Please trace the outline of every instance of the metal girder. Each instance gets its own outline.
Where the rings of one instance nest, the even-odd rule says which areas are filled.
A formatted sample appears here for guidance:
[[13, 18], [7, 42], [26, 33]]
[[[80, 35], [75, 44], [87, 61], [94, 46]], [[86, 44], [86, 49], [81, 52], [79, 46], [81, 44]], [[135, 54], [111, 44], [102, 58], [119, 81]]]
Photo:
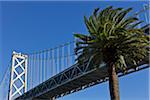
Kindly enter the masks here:
[[[13, 52], [12, 56], [12, 60], [11, 73], [10, 84], [9, 91], [10, 89], [9, 94], [9, 100], [14, 100], [14, 99], [17, 94], [21, 95], [25, 92], [27, 91], [27, 55], [24, 55], [20, 53]], [[17, 82], [20, 81], [20, 83]], [[20, 90], [24, 89], [23, 90], [23, 91]], [[21, 70], [16, 70], [19, 69]]]
[[[32, 100], [40, 98], [57, 98], [71, 93], [76, 92], [78, 91], [86, 88], [97, 84], [100, 83], [104, 82], [108, 80], [107, 66], [97, 66], [89, 65], [89, 63], [85, 61], [83, 65], [76, 64], [67, 69], [60, 73], [52, 77], [46, 81], [42, 83], [36, 87], [25, 93], [19, 97], [14, 100], [26, 100], [30, 99]], [[139, 67], [139, 69], [137, 70], [133, 69], [133, 67], [128, 67], [128, 72], [125, 74], [124, 74], [119, 71], [118, 72], [118, 77], [123, 76], [133, 72], [138, 71], [142, 69], [150, 67], [148, 66], [150, 65], [145, 65], [145, 67]], [[146, 63], [142, 63], [139, 65], [144, 64]], [[85, 80], [87, 81], [82, 81]]]
[[34, 88], [30, 90], [32, 92], [28, 92], [24, 94], [26, 95], [22, 95], [21, 97], [23, 96], [23, 99], [27, 99], [28, 97], [31, 98], [37, 97], [40, 93], [41, 95], [41, 92], [44, 92], [50, 89], [56, 88], [55, 87], [60, 85], [68, 80], [73, 79], [74, 77], [79, 75], [80, 74], [85, 72], [85, 70], [81, 70], [79, 66], [75, 65], [76, 66], [73, 66], [70, 68], [57, 75], [53, 77], [41, 84], [40, 84], [38, 88]]

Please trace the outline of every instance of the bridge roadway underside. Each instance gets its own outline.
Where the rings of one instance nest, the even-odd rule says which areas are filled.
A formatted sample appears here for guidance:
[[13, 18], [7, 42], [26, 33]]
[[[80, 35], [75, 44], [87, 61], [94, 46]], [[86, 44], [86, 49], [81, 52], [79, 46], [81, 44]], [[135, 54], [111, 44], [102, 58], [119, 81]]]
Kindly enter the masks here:
[[[80, 65], [76, 64], [60, 73], [59, 74], [52, 77], [46, 81], [37, 86], [29, 91], [25, 93], [21, 96], [15, 99], [16, 100], [54, 100], [51, 98], [56, 98], [61, 97], [65, 95], [70, 94], [94, 85], [107, 81], [108, 79], [107, 67], [106, 66], [92, 67], [86, 63], [82, 65], [84, 66], [78, 66]], [[128, 72], [124, 74], [119, 71], [118, 72], [118, 77], [123, 76], [130, 73], [144, 69], [149, 67], [149, 65], [144, 63], [139, 64], [142, 65], [137, 68], [128, 67]]]

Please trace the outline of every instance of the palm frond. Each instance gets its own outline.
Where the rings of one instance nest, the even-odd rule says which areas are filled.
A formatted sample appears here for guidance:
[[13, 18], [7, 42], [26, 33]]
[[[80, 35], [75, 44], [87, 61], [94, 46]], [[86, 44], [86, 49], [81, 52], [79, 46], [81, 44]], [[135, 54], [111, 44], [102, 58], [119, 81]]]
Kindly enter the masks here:
[[88, 18], [84, 16], [84, 20], [89, 33], [90, 34], [84, 35], [86, 34], [75, 34], [74, 36], [79, 39], [78, 40], [76, 44], [77, 46], [75, 49], [76, 54], [78, 54], [78, 56], [77, 61], [82, 62], [87, 59], [92, 59], [89, 61], [93, 64], [99, 65], [103, 61], [109, 64], [109, 62], [110, 62], [114, 63], [116, 68], [125, 72], [126, 69], [128, 65], [136, 66], [139, 62], [147, 56], [148, 52], [149, 41], [150, 37], [144, 34], [144, 32], [142, 28], [136, 26], [143, 22], [138, 20], [140, 19], [128, 15], [128, 13], [133, 9], [131, 8], [126, 9], [120, 8], [114, 8], [111, 6], [106, 8], [101, 11], [100, 12], [98, 8], [94, 10], [93, 14]]

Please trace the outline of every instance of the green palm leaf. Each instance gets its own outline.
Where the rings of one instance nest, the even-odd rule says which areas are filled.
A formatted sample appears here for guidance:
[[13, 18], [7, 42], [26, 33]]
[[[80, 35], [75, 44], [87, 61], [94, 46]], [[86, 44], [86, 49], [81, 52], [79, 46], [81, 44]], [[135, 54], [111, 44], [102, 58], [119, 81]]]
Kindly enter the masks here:
[[[74, 34], [75, 37], [78, 38], [77, 44], [77, 48], [75, 50], [78, 55], [79, 53], [79, 56], [77, 60], [83, 61], [83, 59], [87, 58], [88, 60], [91, 55], [96, 55], [93, 58], [95, 63], [101, 63], [99, 59], [103, 59], [106, 63], [110, 61], [116, 65], [116, 68], [121, 68], [123, 72], [126, 68], [128, 64], [129, 63], [135, 65], [142, 59], [146, 56], [148, 51], [145, 47], [149, 46], [149, 37], [145, 35], [144, 34], [143, 29], [135, 27], [138, 25], [143, 22], [138, 20], [138, 18], [130, 16], [128, 16], [128, 13], [131, 12], [132, 8], [125, 9], [121, 8], [114, 8], [111, 6], [99, 12], [99, 8], [96, 8], [91, 16], [88, 18], [84, 16], [84, 20], [89, 33], [88, 35], [84, 34]], [[100, 56], [104, 55], [103, 56], [103, 57]]]

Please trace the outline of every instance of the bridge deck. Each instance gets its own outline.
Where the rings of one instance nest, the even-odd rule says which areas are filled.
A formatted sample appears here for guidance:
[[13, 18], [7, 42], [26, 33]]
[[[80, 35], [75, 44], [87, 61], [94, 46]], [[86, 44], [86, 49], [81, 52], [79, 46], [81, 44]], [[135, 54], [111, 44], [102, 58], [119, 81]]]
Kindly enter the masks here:
[[[14, 100], [29, 100], [38, 99], [36, 100], [45, 99], [49, 99], [54, 97], [56, 98], [72, 93], [86, 88], [100, 83], [104, 82], [108, 80], [107, 67], [105, 66], [96, 68], [92, 66], [92, 67], [85, 63], [84, 65], [80, 66], [77, 64], [76, 64], [60, 73], [52, 77], [46, 81], [42, 83], [34, 88], [25, 93], [19, 97]], [[126, 74], [124, 74], [119, 71], [118, 70], [118, 75], [119, 77], [122, 76], [144, 69], [149, 67], [148, 62], [149, 64], [149, 57], [146, 57], [146, 60], [140, 64], [139, 65], [138, 69], [135, 69], [130, 66], [129, 68], [128, 66], [128, 70]], [[146, 34], [149, 34], [150, 25], [146, 25], [148, 26], [143, 27], [145, 31]], [[141, 65], [143, 66], [140, 66]]]
[[[76, 64], [51, 78], [46, 81], [42, 83], [36, 87], [25, 93], [21, 96], [15, 99], [18, 100], [30, 100], [37, 99], [35, 100], [44, 99], [49, 99], [54, 97], [56, 98], [72, 93], [83, 89], [94, 85], [100, 83], [104, 82], [108, 80], [107, 68], [106, 66], [92, 67], [87, 65], [89, 64], [85, 63], [84, 65], [80, 66], [77, 64]], [[118, 75], [121, 76], [146, 68], [150, 67], [148, 66], [150, 65], [143, 63], [139, 64], [144, 66], [137, 67], [139, 68], [137, 69], [133, 69], [132, 67], [128, 67], [128, 72], [125, 74], [118, 72]], [[142, 64], [146, 64], [144, 65]]]

